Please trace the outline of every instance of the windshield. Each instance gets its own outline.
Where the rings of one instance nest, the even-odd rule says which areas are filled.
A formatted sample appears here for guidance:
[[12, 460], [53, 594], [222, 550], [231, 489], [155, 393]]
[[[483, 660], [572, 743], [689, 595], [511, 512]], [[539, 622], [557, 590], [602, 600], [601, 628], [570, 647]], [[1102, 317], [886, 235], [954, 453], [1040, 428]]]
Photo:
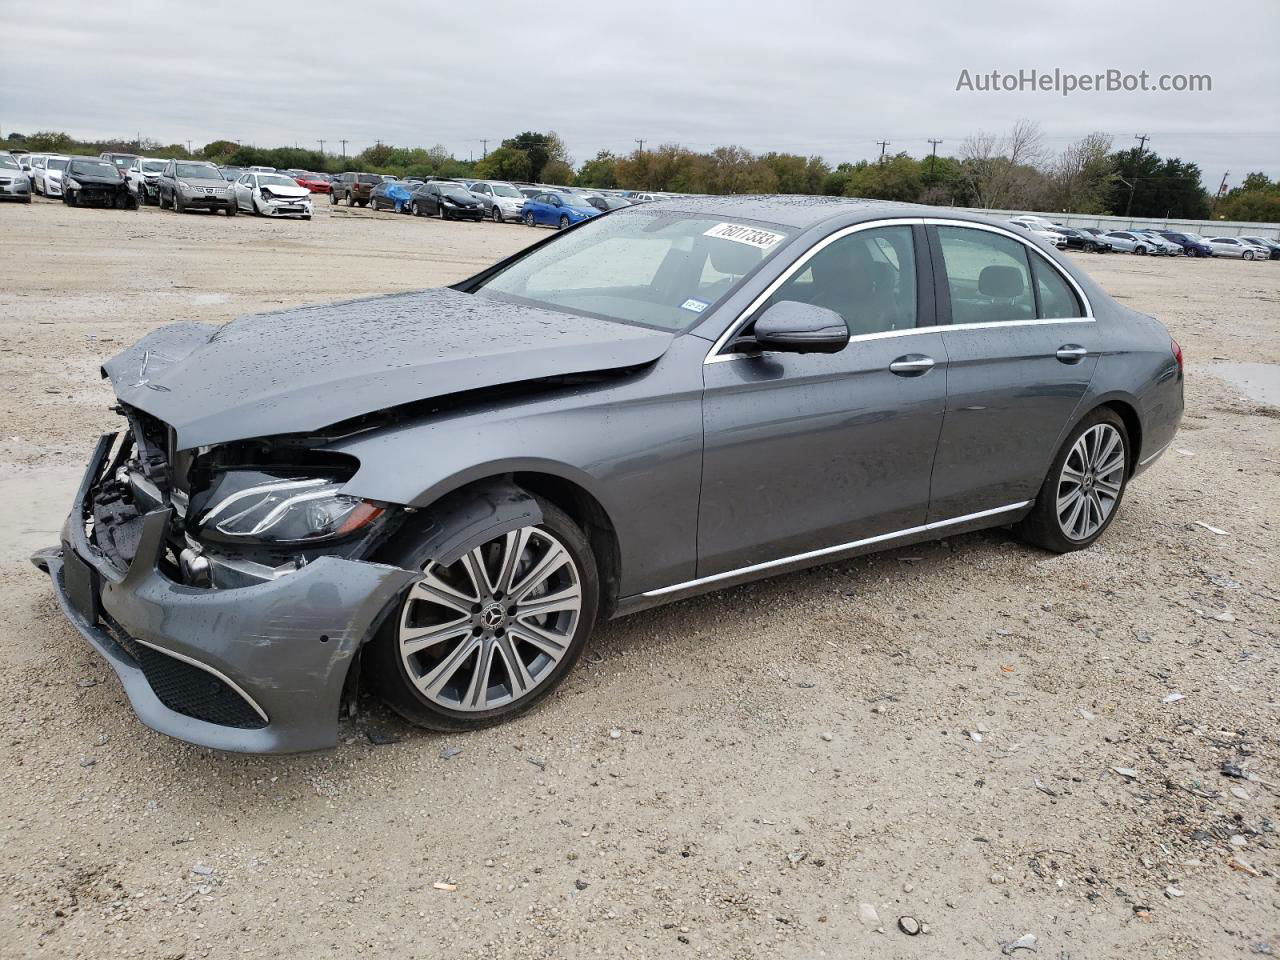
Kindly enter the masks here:
[[283, 175], [277, 174], [259, 174], [257, 178], [259, 186], [280, 186], [297, 187], [298, 185], [293, 179]]
[[687, 329], [706, 310], [739, 286], [742, 278], [784, 245], [795, 229], [770, 223], [723, 222], [714, 218], [671, 211], [652, 213], [639, 209], [589, 220], [569, 233], [528, 253], [476, 288], [476, 294], [671, 331]]
[[221, 180], [223, 175], [212, 164], [178, 162], [175, 171], [178, 178]]
[[47, 169], [60, 171], [65, 170], [69, 162], [67, 159], [57, 158], [50, 158], [47, 163]]
[[453, 199], [464, 200], [468, 200], [473, 198], [469, 192], [460, 186], [455, 184], [440, 184], [440, 191], [443, 195]]
[[160, 160], [143, 160], [142, 167], [143, 172], [153, 172], [157, 173], [162, 172], [166, 164], [166, 161]]
[[119, 167], [127, 168], [131, 165], [135, 157], [131, 155], [112, 155], [109, 159], [114, 164]]
[[570, 206], [582, 208], [593, 208], [591, 202], [584, 196], [576, 194], [561, 194], [562, 199]]
[[100, 160], [77, 160], [70, 163], [69, 170], [72, 174], [79, 174], [92, 176], [109, 177], [116, 175], [117, 171], [113, 164]]
[[11, 156], [0, 156], [0, 168], [9, 169], [21, 169], [21, 165], [15, 161]]
[[1203, 236], [1193, 233], [1182, 233], [1183, 238], [1191, 242], [1203, 242]]
[[504, 197], [522, 199], [523, 195], [513, 187], [505, 184], [492, 184], [491, 188], [494, 195]]

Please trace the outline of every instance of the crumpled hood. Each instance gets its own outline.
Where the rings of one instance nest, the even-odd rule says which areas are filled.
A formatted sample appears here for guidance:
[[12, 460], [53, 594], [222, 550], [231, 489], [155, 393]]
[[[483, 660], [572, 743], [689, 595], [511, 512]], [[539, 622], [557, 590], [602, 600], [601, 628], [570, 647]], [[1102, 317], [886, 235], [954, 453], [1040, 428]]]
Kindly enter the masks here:
[[221, 326], [177, 323], [154, 331], [102, 366], [120, 399], [175, 427], [178, 450], [242, 439], [312, 431], [357, 416], [454, 393], [552, 376], [610, 370], [650, 363], [663, 355], [673, 334], [470, 295], [445, 288], [266, 313], [238, 319]]

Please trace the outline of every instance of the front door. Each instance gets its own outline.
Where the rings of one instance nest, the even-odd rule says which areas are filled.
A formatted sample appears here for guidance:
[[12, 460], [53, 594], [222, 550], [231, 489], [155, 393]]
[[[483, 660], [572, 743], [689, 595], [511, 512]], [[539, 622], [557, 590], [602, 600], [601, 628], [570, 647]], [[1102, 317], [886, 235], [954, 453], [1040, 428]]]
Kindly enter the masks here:
[[836, 309], [850, 326], [851, 342], [837, 354], [726, 354], [704, 364], [704, 466], [698, 530], [699, 578], [922, 525], [927, 513], [930, 471], [944, 412], [947, 374], [942, 332], [916, 327], [933, 319], [931, 286], [919, 278], [930, 276], [921, 227], [894, 225], [854, 230], [816, 249], [755, 313], [785, 299]]

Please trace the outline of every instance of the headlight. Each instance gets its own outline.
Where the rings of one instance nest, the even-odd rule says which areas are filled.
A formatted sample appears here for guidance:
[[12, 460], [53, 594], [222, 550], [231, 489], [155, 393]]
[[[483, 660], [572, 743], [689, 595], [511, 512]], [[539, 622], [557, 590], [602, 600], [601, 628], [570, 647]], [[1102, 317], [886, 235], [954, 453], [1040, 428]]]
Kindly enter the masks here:
[[80, 189], [81, 185], [78, 181], [73, 178], [68, 178], [66, 182], [68, 186], [74, 189]]
[[215, 488], [213, 501], [198, 521], [198, 536], [202, 539], [228, 542], [282, 544], [302, 543], [346, 536], [363, 528], [383, 513], [384, 509], [367, 501], [341, 493], [342, 482], [319, 478], [284, 480], [254, 471], [233, 471], [224, 475]]
[[178, 181], [178, 186], [180, 190], [184, 193], [190, 193], [194, 192], [193, 188], [190, 185], [183, 181]]

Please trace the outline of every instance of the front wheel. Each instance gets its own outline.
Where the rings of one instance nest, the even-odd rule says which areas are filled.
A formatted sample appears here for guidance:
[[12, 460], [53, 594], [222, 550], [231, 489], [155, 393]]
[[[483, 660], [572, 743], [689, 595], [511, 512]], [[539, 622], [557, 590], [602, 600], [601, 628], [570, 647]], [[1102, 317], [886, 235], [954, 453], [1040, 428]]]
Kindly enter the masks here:
[[420, 209], [419, 205], [417, 201], [413, 201], [410, 206], [410, 211], [413, 217], [420, 217]]
[[180, 192], [175, 192], [172, 198], [174, 212], [181, 214], [185, 212], [185, 204]]
[[238, 199], [236, 199], [231, 201], [225, 209], [225, 213], [227, 217], [232, 217], [238, 215]]
[[1243, 259], [1247, 261], [1251, 261], [1254, 259], [1254, 255], [1253, 251], [1246, 250], [1243, 254]]
[[1139, 246], [1135, 248], [1135, 254], [1142, 256], [1144, 256], [1147, 254], [1147, 250], [1144, 246]]
[[534, 216], [532, 212], [528, 212], [524, 214], [523, 219], [526, 226], [533, 227], [536, 225]]
[[1015, 533], [1029, 542], [1055, 553], [1064, 553], [1086, 548], [1098, 539], [1114, 519], [1125, 490], [1129, 473], [1129, 439], [1123, 421], [1115, 411], [1104, 407], [1089, 414], [1068, 436], [1052, 465], [1030, 513], [1015, 526]]
[[464, 730], [489, 725], [528, 709], [554, 689], [581, 655], [595, 622], [599, 591], [597, 568], [590, 545], [576, 523], [553, 504], [539, 500], [544, 521], [502, 535], [474, 549], [447, 567], [422, 554], [423, 544], [408, 546], [394, 562], [422, 570], [422, 579], [412, 586], [370, 647], [374, 682], [389, 705], [409, 722], [434, 730]]
[[335, 193], [330, 192], [329, 199], [332, 206], [336, 206], [338, 202], [338, 199]]
[[496, 203], [491, 207], [491, 218], [494, 223], [503, 223], [503, 216], [501, 210]]
[[567, 215], [562, 215], [559, 219], [559, 229], [562, 230], [567, 229], [570, 225], [570, 221]]

